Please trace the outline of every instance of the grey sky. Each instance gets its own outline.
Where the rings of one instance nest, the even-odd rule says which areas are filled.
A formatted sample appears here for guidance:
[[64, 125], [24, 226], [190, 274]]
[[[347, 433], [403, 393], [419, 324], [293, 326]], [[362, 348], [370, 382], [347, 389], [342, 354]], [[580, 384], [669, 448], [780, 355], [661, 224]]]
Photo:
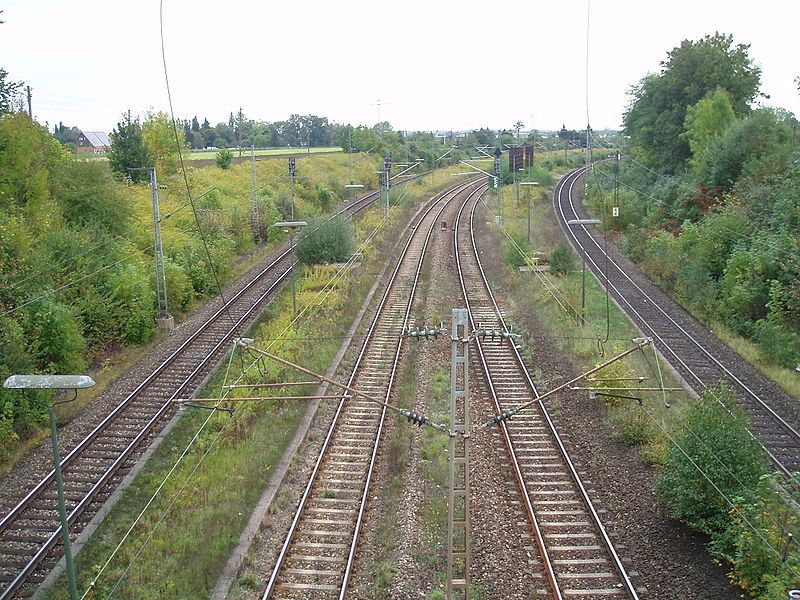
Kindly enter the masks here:
[[[586, 121], [585, 57], [587, 0], [500, 2], [413, 0], [390, 2], [358, 0], [286, 2], [247, 0], [164, 0], [166, 54], [176, 116], [221, 121], [241, 106], [249, 117], [271, 121], [285, 119], [291, 113], [314, 113], [339, 122], [373, 124], [379, 115], [399, 129], [509, 128], [518, 120], [541, 129], [582, 128]], [[62, 122], [89, 130], [112, 130], [123, 111], [167, 110], [167, 98], [160, 52], [158, 0], [0, 0], [5, 25], [0, 25], [0, 67], [32, 86], [34, 113], [40, 122]], [[627, 0], [592, 0], [589, 39], [589, 116], [593, 128], [619, 128], [629, 86], [659, 67], [659, 61], [684, 38], [695, 39], [717, 31], [733, 34], [736, 42], [751, 44], [750, 55], [763, 70], [761, 90], [772, 98], [761, 102], [800, 114], [800, 96], [792, 79], [800, 73], [796, 47], [800, 5], [796, 0], [728, 1], [674, 0], [668, 3]]]

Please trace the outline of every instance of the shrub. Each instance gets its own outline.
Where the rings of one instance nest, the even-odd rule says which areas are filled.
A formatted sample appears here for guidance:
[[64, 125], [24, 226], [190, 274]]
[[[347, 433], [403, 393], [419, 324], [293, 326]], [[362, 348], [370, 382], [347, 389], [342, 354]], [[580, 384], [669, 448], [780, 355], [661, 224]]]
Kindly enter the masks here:
[[[787, 591], [796, 584], [796, 574], [800, 569], [800, 549], [794, 541], [800, 536], [800, 518], [792, 501], [780, 485], [779, 475], [764, 476], [759, 484], [757, 502], [745, 508], [743, 514], [733, 513], [733, 519], [739, 529], [736, 544], [735, 562], [731, 578], [754, 597], [763, 600], [787, 597]], [[795, 490], [798, 482], [794, 481]]]
[[515, 270], [526, 264], [525, 256], [528, 252], [527, 243], [516, 238], [516, 235], [513, 240], [517, 243], [506, 243], [506, 251], [505, 262], [508, 267]]
[[551, 254], [549, 264], [549, 269], [550, 273], [560, 276], [565, 275], [576, 268], [576, 259], [574, 254], [570, 248], [564, 245], [559, 245]]
[[768, 359], [778, 365], [785, 367], [793, 367], [800, 363], [800, 335], [786, 330], [777, 324], [769, 320], [763, 319], [756, 324], [755, 340], [763, 350]]
[[355, 249], [355, 229], [351, 220], [344, 216], [338, 216], [329, 220], [319, 220], [311, 224], [302, 231], [296, 247], [296, 256], [301, 263], [307, 265], [324, 264], [348, 261]]
[[217, 166], [222, 169], [227, 169], [231, 166], [233, 158], [232, 152], [226, 149], [224, 149], [217, 152], [215, 160]]
[[732, 508], [730, 502], [740, 505], [753, 502], [756, 498], [759, 479], [766, 473], [765, 460], [761, 448], [748, 431], [748, 421], [742, 408], [734, 405], [732, 393], [725, 387], [709, 388], [686, 412], [683, 421], [678, 424], [672, 434], [672, 442], [668, 447], [662, 474], [657, 483], [657, 495], [668, 506], [672, 516], [686, 522], [689, 526], [710, 536], [709, 550], [717, 557], [731, 560], [735, 551], [736, 531], [729, 514]]

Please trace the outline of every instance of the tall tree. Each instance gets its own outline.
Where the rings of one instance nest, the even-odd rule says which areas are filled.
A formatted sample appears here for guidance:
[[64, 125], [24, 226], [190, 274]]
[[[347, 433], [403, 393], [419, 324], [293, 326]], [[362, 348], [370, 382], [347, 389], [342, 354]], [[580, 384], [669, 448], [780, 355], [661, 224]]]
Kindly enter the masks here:
[[112, 147], [109, 153], [109, 163], [113, 172], [123, 178], [129, 178], [136, 182], [148, 181], [149, 175], [146, 171], [138, 171], [129, 169], [148, 167], [153, 165], [145, 147], [141, 125], [138, 118], [133, 119], [129, 111], [123, 115], [121, 120], [111, 134], [112, 142]]
[[736, 121], [736, 117], [729, 96], [728, 92], [721, 88], [716, 88], [697, 103], [688, 107], [685, 122], [685, 138], [688, 142], [692, 153], [691, 163], [695, 168], [703, 162], [706, 153], [715, 139], [724, 132], [726, 128]]
[[727, 91], [735, 114], [740, 117], [748, 114], [750, 104], [758, 94], [761, 72], [748, 56], [749, 45], [741, 44], [735, 45], [732, 36], [717, 33], [695, 41], [685, 40], [670, 52], [661, 64], [661, 73], [646, 76], [631, 91], [631, 103], [624, 115], [625, 128], [633, 143], [640, 151], [640, 156], [651, 165], [669, 173], [683, 170], [691, 152], [688, 142], [682, 135], [688, 107], [694, 105], [708, 93], [718, 87]]
[[191, 125], [191, 131], [195, 132], [199, 132], [200, 130], [200, 126], [196, 115], [192, 118]]
[[162, 112], [148, 114], [147, 118], [142, 127], [142, 135], [145, 148], [160, 176], [172, 175], [177, 169], [179, 161], [179, 153], [184, 151], [186, 147], [185, 133], [178, 128], [179, 143], [176, 147], [175, 131], [170, 117]]
[[0, 114], [8, 112], [12, 109], [15, 100], [22, 85], [22, 82], [6, 81], [8, 74], [4, 69], [0, 68]]

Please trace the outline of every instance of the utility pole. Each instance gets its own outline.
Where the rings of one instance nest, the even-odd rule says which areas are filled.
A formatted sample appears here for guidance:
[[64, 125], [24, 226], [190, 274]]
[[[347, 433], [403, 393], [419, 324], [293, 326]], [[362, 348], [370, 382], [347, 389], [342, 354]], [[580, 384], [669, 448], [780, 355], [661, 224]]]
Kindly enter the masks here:
[[238, 112], [236, 121], [237, 139], [237, 143], [239, 155], [239, 164], [243, 163], [242, 162], [242, 132], [241, 132], [243, 120], [243, 112], [241, 106]]
[[470, 511], [469, 492], [469, 451], [468, 446], [470, 426], [468, 371], [468, 355], [469, 335], [467, 330], [469, 321], [468, 309], [452, 309], [451, 350], [451, 399], [450, 404], [449, 479], [448, 534], [447, 600], [470, 600], [470, 532], [469, 515]]
[[28, 113], [32, 120], [33, 117], [32, 112], [32, 90], [29, 84], [26, 87], [27, 103], [28, 109]]
[[614, 228], [619, 230], [618, 223], [618, 219], [620, 214], [619, 199], [619, 167], [620, 153], [618, 149], [615, 153], [614, 174], [615, 174], [614, 185], [614, 200], [612, 208], [612, 216], [614, 220]]
[[156, 276], [156, 285], [158, 309], [158, 314], [156, 321], [158, 329], [167, 332], [171, 331], [174, 327], [174, 318], [169, 314], [168, 305], [161, 229], [161, 222], [157, 179], [155, 166], [150, 171], [150, 181], [152, 201], [152, 214], [154, 226], [154, 252]]
[[503, 206], [502, 183], [502, 152], [499, 146], [499, 142], [500, 138], [498, 138], [498, 145], [495, 150], [495, 165], [494, 163], [495, 171], [495, 188], [498, 195], [499, 205], [499, 214], [500, 224], [503, 224]]
[[254, 144], [251, 147], [251, 174], [252, 196], [252, 220], [253, 224], [254, 238], [257, 244], [261, 243], [262, 239], [259, 206], [257, 191], [256, 170]]
[[293, 222], [295, 216], [294, 205], [294, 186], [296, 171], [296, 161], [295, 157], [289, 157], [288, 160], [288, 167], [290, 179], [291, 197], [291, 219]]
[[384, 157], [384, 167], [383, 172], [384, 184], [385, 198], [386, 196], [385, 205], [385, 214], [388, 216], [390, 200], [390, 188], [391, 184], [390, 180], [391, 158], [392, 160], [391, 154], [386, 154]]

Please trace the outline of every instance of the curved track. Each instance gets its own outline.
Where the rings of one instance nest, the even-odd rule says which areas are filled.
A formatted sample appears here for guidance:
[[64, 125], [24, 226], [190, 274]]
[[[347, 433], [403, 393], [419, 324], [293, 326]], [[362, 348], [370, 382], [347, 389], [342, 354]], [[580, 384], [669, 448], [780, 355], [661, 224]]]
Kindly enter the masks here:
[[[521, 411], [509, 421], [500, 423], [501, 433], [550, 589], [552, 599], [575, 598], [594, 599], [600, 597], [639, 598], [544, 405], [537, 403]], [[468, 307], [473, 328], [509, 331], [483, 271], [473, 235], [473, 223], [477, 202], [465, 207], [469, 214], [465, 219], [461, 211], [456, 224], [455, 240], [457, 264], [462, 291]], [[478, 355], [491, 397], [492, 409], [497, 415], [509, 408], [537, 398], [539, 394], [513, 342], [503, 338], [490, 340], [477, 337]]]
[[[171, 399], [190, 396], [205, 380], [230, 348], [233, 339], [243, 334], [264, 307], [275, 295], [291, 272], [291, 250], [287, 244], [280, 248], [256, 274], [228, 296], [225, 303], [154, 370], [81, 441], [64, 456], [61, 462], [71, 537], [76, 537], [110, 496], [152, 440], [166, 425], [177, 409]], [[10, 508], [0, 522], [0, 600], [30, 596], [62, 555], [61, 536], [53, 471], [52, 470], [14, 506]], [[373, 192], [349, 204], [340, 211], [355, 215], [380, 197], [380, 192]]]
[[[387, 409], [360, 399], [342, 397], [275, 564], [262, 598], [344, 598], [347, 591]], [[404, 344], [402, 333], [408, 326], [418, 280], [429, 241], [439, 217], [449, 204], [461, 200], [475, 189], [476, 183], [469, 182], [442, 194], [424, 209], [401, 253], [365, 339], [347, 384], [388, 402], [394, 390], [394, 381]]]
[[596, 233], [585, 226], [567, 226], [565, 221], [583, 217], [583, 210], [576, 198], [576, 191], [587, 171], [585, 167], [571, 172], [560, 181], [554, 190], [554, 209], [561, 227], [576, 250], [586, 252], [587, 264], [601, 284], [606, 286], [614, 299], [645, 334], [652, 337], [657, 348], [693, 389], [700, 394], [707, 386], [723, 381], [734, 389], [738, 399], [748, 412], [751, 422], [751, 429], [780, 471], [787, 475], [800, 469], [800, 415], [796, 401], [717, 339], [703, 326], [634, 268], [626, 266], [626, 261], [606, 255]]

